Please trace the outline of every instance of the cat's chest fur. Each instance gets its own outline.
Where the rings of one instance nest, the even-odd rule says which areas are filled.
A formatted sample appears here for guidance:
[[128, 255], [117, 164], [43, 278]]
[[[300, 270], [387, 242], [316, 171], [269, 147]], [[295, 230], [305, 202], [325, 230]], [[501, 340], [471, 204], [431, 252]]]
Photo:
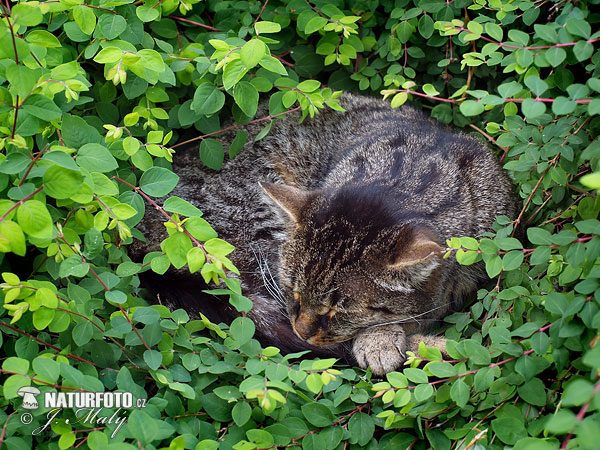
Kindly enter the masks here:
[[[290, 352], [310, 348], [324, 354], [355, 357], [361, 365], [372, 365], [357, 347], [361, 341], [376, 342], [392, 335], [396, 342], [419, 330], [421, 322], [407, 323], [386, 333], [386, 327], [373, 327], [378, 318], [387, 323], [391, 317], [420, 317], [425, 320], [440, 318], [472, 292], [485, 277], [480, 266], [460, 267], [455, 261], [438, 259], [434, 251], [452, 236], [475, 236], [489, 230], [497, 215], [514, 215], [516, 207], [509, 181], [486, 146], [473, 139], [456, 133], [409, 107], [393, 111], [382, 100], [345, 94], [341, 102], [347, 113], [325, 111], [299, 125], [296, 118], [288, 117], [274, 124], [270, 134], [261, 141], [251, 143], [263, 124], [247, 125], [248, 142], [236, 159], [227, 162], [219, 173], [204, 168], [193, 150], [175, 156], [174, 169], [181, 179], [172, 195], [177, 195], [198, 206], [221, 237], [237, 247], [231, 258], [239, 270], [244, 293], [255, 302], [251, 315], [264, 345], [275, 344]], [[224, 302], [200, 296], [202, 278], [181, 272], [147, 282], [174, 306], [208, 313], [213, 320], [226, 320], [236, 314]], [[164, 230], [160, 216], [149, 213], [140, 226], [155, 246], [138, 246], [137, 253], [155, 249]], [[225, 143], [232, 141], [232, 134], [221, 137]], [[323, 345], [345, 341], [328, 349]], [[386, 371], [386, 363], [382, 362], [379, 372]]]

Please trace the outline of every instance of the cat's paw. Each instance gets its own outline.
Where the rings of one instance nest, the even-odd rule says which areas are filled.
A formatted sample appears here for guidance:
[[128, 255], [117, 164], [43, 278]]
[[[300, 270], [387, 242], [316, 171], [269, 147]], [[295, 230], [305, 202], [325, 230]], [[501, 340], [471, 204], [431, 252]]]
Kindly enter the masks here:
[[447, 352], [446, 347], [446, 338], [442, 336], [427, 335], [419, 334], [414, 334], [409, 336], [407, 340], [407, 350], [412, 351], [416, 354], [420, 354], [418, 350], [420, 342], [422, 342], [428, 347], [433, 347], [437, 349], [441, 352], [443, 359], [451, 359]]
[[387, 373], [398, 369], [406, 359], [405, 351], [406, 349], [406, 340], [404, 330], [397, 327], [377, 327], [364, 331], [355, 337], [353, 343], [353, 353], [360, 367], [365, 369], [369, 366], [374, 375], [381, 376]]

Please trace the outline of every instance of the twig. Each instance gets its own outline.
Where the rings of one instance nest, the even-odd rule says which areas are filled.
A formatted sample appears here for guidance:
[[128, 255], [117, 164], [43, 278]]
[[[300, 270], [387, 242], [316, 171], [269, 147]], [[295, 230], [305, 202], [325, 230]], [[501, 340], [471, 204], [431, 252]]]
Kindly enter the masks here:
[[171, 15], [167, 15], [167, 17], [177, 20], [195, 25], [209, 30], [217, 32], [221, 30], [219, 30], [215, 28], [205, 24], [187, 19]]

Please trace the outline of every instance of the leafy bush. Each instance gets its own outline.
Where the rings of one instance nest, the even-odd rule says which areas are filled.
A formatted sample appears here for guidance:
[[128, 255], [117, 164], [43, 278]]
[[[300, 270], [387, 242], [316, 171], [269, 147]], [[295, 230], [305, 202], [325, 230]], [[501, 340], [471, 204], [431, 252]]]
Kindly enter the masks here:
[[[305, 449], [472, 449], [513, 447], [517, 449], [596, 448], [600, 432], [600, 344], [600, 264], [600, 202], [591, 189], [599, 189], [600, 67], [598, 16], [590, 11], [599, 1], [395, 0], [246, 2], [182, 0], [68, 0], [10, 3], [1, 6], [0, 45], [0, 249], [2, 253], [2, 398], [0, 443], [9, 448], [91, 448], [250, 449], [301, 446]], [[295, 110], [311, 117], [324, 107], [339, 109], [334, 90], [356, 90], [391, 97], [392, 108], [409, 100], [442, 121], [484, 137], [496, 148], [524, 203], [517, 221], [499, 218], [495, 232], [481, 238], [456, 237], [448, 242], [449, 255], [468, 265], [482, 259], [493, 282], [469, 309], [449, 315], [445, 332], [452, 361], [442, 362], [439, 350], [421, 347], [404, 371], [376, 381], [369, 372], [335, 365], [335, 360], [301, 360], [253, 340], [254, 324], [244, 316], [220, 328], [206, 320], [190, 320], [186, 312], [148, 304], [140, 297], [138, 274], [145, 269], [163, 273], [171, 265], [201, 272], [208, 281], [225, 280], [230, 300], [241, 312], [251, 307], [227, 272], [236, 270], [227, 258], [232, 246], [218, 239], [196, 209], [174, 196], [158, 207], [169, 220], [170, 237], [142, 265], [131, 261], [126, 250], [146, 209], [143, 198], [166, 196], [179, 181], [169, 164], [177, 147], [200, 141], [199, 158], [214, 170], [239, 152], [247, 138], [241, 130], [228, 150], [217, 140], [224, 120], [263, 121], [266, 135], [274, 119]], [[77, 423], [74, 409], [66, 409], [49, 421], [47, 407], [24, 411], [18, 389], [34, 385], [44, 392], [128, 391], [147, 401], [146, 407], [123, 412], [128, 424], [107, 420], [114, 411], [106, 408], [93, 420]], [[270, 97], [270, 117], [255, 117], [260, 93]]]

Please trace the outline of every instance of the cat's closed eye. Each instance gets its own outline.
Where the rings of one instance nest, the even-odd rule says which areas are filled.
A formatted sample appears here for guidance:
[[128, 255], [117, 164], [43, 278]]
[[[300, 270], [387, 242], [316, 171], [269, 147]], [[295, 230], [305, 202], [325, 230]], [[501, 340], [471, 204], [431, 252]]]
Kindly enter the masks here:
[[325, 330], [329, 327], [330, 319], [330, 315], [328, 314], [324, 314], [326, 315], [321, 315], [319, 319], [319, 323], [322, 329]]

